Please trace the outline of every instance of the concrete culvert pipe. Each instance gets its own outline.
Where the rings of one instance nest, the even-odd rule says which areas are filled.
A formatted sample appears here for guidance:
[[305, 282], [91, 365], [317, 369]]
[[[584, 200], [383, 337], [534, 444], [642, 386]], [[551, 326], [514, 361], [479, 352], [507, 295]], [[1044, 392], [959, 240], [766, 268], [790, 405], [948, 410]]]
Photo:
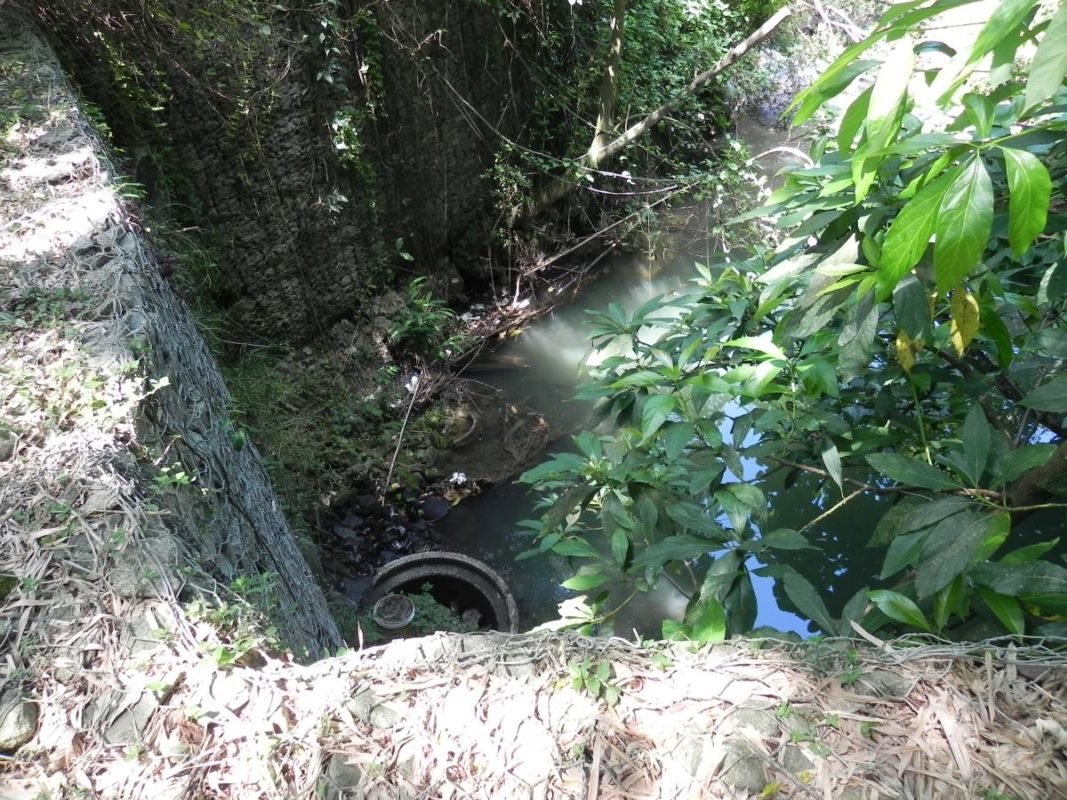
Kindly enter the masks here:
[[402, 557], [387, 564], [378, 571], [361, 602], [362, 607], [370, 608], [382, 597], [394, 593], [417, 594], [426, 586], [436, 601], [446, 607], [457, 608], [461, 611], [474, 610], [480, 614], [480, 627], [507, 632], [517, 632], [519, 623], [517, 604], [507, 584], [499, 574], [483, 562], [459, 553], [444, 551], [430, 551]]

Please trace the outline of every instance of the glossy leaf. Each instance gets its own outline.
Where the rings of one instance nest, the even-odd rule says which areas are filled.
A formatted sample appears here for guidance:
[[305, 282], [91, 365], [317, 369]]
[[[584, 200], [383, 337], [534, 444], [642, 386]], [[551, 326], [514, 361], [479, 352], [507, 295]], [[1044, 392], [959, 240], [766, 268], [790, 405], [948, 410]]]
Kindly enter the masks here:
[[823, 438], [820, 455], [826, 469], [843, 495], [843, 478], [842, 461], [837, 447], [833, 440], [828, 437]]
[[1007, 554], [1001, 559], [999, 563], [1009, 565], [1026, 563], [1036, 561], [1058, 545], [1060, 539], [1058, 537], [1047, 541], [1038, 543], [1019, 548]]
[[1055, 376], [1048, 382], [1028, 393], [1019, 403], [1035, 410], [1057, 413], [1067, 413], [1067, 376]]
[[967, 468], [967, 475], [974, 486], [978, 486], [981, 477], [985, 470], [991, 445], [991, 429], [980, 403], [975, 403], [969, 411], [964, 423], [962, 435], [964, 460]]
[[641, 431], [643, 439], [648, 439], [657, 432], [667, 420], [670, 413], [674, 410], [676, 403], [675, 396], [668, 394], [657, 394], [647, 397], [642, 410], [642, 418]]
[[979, 589], [979, 594], [984, 602], [1009, 632], [1015, 635], [1023, 635], [1025, 631], [1025, 614], [1019, 601], [1014, 597], [1004, 595], [988, 589]]
[[948, 490], [960, 488], [958, 482], [950, 475], [941, 470], [913, 458], [897, 454], [881, 453], [867, 456], [868, 463], [878, 471], [897, 482], [906, 485], [936, 490]]
[[789, 529], [779, 529], [763, 535], [759, 541], [763, 543], [766, 547], [774, 549], [787, 550], [815, 549], [804, 535], [796, 531]]
[[981, 157], [976, 154], [972, 156], [968, 165], [956, 175], [947, 188], [942, 199], [935, 225], [936, 241], [934, 252], [935, 275], [939, 291], [946, 293], [956, 287], [978, 264], [990, 235], [993, 219], [993, 192], [992, 183]]
[[1025, 445], [1009, 452], [999, 463], [996, 470], [994, 480], [998, 483], [1010, 483], [1030, 470], [1044, 465], [1056, 450], [1056, 445]]
[[996, 516], [966, 511], [940, 522], [930, 534], [924, 543], [916, 570], [915, 591], [919, 598], [929, 597], [969, 568], [991, 525], [996, 524]]
[[904, 595], [894, 591], [886, 590], [872, 590], [868, 592], [869, 599], [887, 616], [895, 621], [926, 631], [932, 631], [932, 626], [914, 601]]
[[910, 339], [924, 341], [928, 341], [932, 335], [932, 324], [929, 301], [926, 290], [918, 279], [910, 274], [898, 282], [893, 291], [893, 309], [899, 328], [907, 334]]
[[1013, 255], [1019, 257], [1028, 249], [1036, 237], [1045, 230], [1052, 186], [1049, 172], [1039, 159], [1030, 152], [1002, 147], [1009, 190], [1009, 238]]
[[706, 554], [715, 549], [715, 543], [707, 539], [686, 535], [675, 535], [654, 543], [645, 548], [634, 560], [631, 569], [637, 571], [650, 567], [659, 568], [671, 561], [686, 561]]
[[577, 575], [562, 582], [563, 587], [576, 592], [581, 592], [601, 586], [609, 580], [609, 576], [599, 573], [589, 574]]
[[1039, 594], [1067, 594], [1067, 569], [1046, 561], [1036, 561], [1019, 564], [1008, 564], [987, 562], [976, 566], [971, 572], [972, 576], [979, 584], [1002, 594], [1015, 597]]
[[692, 620], [689, 624], [692, 640], [703, 643], [718, 642], [725, 640], [726, 630], [726, 613], [722, 604], [715, 599], [702, 597], [698, 602], [695, 613]]
[[783, 579], [782, 584], [786, 594], [801, 614], [812, 621], [827, 634], [833, 634], [837, 627], [824, 602], [812, 584], [796, 572], [788, 572]]
[[937, 216], [947, 189], [957, 176], [957, 172], [953, 171], [928, 184], [909, 200], [891, 224], [882, 247], [879, 274], [884, 290], [890, 290], [919, 262], [926, 250], [934, 231]]
[[1050, 98], [1062, 87], [1064, 76], [1067, 71], [1067, 5], [1062, 3], [1047, 27], [1031, 63], [1025, 91], [1024, 107], [1029, 110]]

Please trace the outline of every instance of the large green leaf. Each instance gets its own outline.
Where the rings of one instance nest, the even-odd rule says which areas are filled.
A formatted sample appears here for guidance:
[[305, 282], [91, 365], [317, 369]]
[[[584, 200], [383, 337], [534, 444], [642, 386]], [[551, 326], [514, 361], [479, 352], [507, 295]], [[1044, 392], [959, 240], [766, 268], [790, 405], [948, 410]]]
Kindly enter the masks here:
[[933, 331], [929, 300], [926, 290], [920, 281], [913, 275], [905, 275], [896, 285], [893, 291], [893, 308], [898, 326], [913, 340], [930, 341]]
[[824, 602], [817, 591], [811, 583], [796, 572], [788, 572], [783, 579], [783, 587], [787, 595], [801, 614], [812, 621], [827, 634], [833, 634], [837, 627]]
[[1045, 465], [1056, 449], [1056, 445], [1025, 445], [1011, 451], [999, 461], [994, 477], [995, 483], [1010, 483], [1029, 470]]
[[873, 87], [868, 87], [848, 106], [839, 123], [837, 138], [838, 149], [843, 153], [848, 153], [851, 149], [857, 133], [867, 116]]
[[676, 408], [676, 398], [671, 394], [656, 394], [648, 397], [645, 401], [642, 413], [642, 421], [641, 432], [644, 439], [650, 438], [667, 420], [671, 412]]
[[719, 642], [725, 640], [726, 630], [726, 613], [722, 604], [713, 598], [707, 598], [701, 597], [696, 607], [696, 612], [689, 623], [692, 640], [699, 642]]
[[1061, 88], [1067, 68], [1067, 4], [1061, 4], [1059, 9], [1050, 22], [1038, 47], [1030, 67], [1026, 88], [1024, 107], [1029, 110], [1051, 97]]
[[759, 541], [767, 548], [786, 550], [819, 549], [812, 545], [804, 535], [794, 530], [788, 529], [778, 529], [762, 535]]
[[609, 576], [602, 573], [587, 574], [577, 575], [562, 582], [563, 587], [576, 592], [581, 592], [601, 586], [609, 580]]
[[936, 241], [934, 251], [935, 274], [939, 292], [946, 293], [956, 287], [978, 264], [989, 238], [993, 220], [993, 195], [992, 182], [981, 157], [975, 153], [965, 168], [959, 172], [947, 188], [943, 197], [935, 225]]
[[1016, 597], [1041, 594], [1067, 594], [1067, 569], [1046, 561], [1036, 561], [1019, 564], [1009, 564], [986, 562], [974, 567], [971, 572], [972, 577], [981, 585], [1001, 594]]
[[1048, 170], [1037, 157], [1026, 151], [1007, 148], [1001, 148], [1005, 159], [1006, 173], [1010, 193], [1009, 204], [1009, 239], [1014, 256], [1021, 256], [1040, 233], [1045, 229], [1052, 185]]
[[1017, 29], [1033, 8], [1038, 0], [1001, 0], [994, 7], [992, 12], [979, 32], [967, 58], [967, 63], [971, 65], [975, 64], [994, 49], [1003, 38]]
[[823, 438], [820, 454], [825, 468], [843, 495], [843, 484], [842, 461], [837, 446], [829, 436]]
[[601, 559], [601, 555], [589, 542], [579, 537], [570, 537], [559, 541], [552, 547], [552, 551], [559, 555], [570, 557], [575, 557]]
[[882, 66], [876, 79], [869, 104], [865, 131], [871, 154], [875, 155], [885, 148], [898, 132], [903, 102], [906, 97], [915, 57], [912, 39], [908, 36], [903, 36], [895, 44], [886, 61]]
[[729, 629], [734, 635], [750, 631], [754, 625], [757, 615], [757, 601], [751, 577], [747, 569], [742, 568], [724, 602], [727, 612]]
[[945, 519], [935, 527], [925, 541], [916, 569], [915, 587], [918, 598], [926, 598], [949, 584], [956, 576], [961, 574], [971, 566], [975, 555], [985, 539], [990, 526], [996, 524], [997, 516], [966, 511]]
[[883, 580], [897, 573], [904, 568], [915, 564], [926, 538], [929, 534], [926, 530], [896, 536], [889, 545], [883, 564], [883, 568], [879, 577]]
[[985, 589], [979, 589], [979, 593], [985, 603], [1009, 632], [1015, 635], [1023, 635], [1025, 631], [1025, 615], [1020, 603], [1016, 598]]
[[966, 473], [974, 486], [978, 486], [987, 463], [991, 442], [991, 430], [980, 403], [974, 403], [965, 420], [962, 433], [963, 453], [963, 462], [966, 469]]
[[960, 488], [959, 483], [949, 474], [925, 463], [903, 455], [888, 453], [869, 454], [866, 460], [875, 469], [893, 480], [906, 485], [936, 490], [950, 490]]
[[925, 631], [931, 631], [932, 627], [929, 622], [914, 601], [902, 594], [888, 590], [870, 590], [868, 594], [869, 599], [887, 616], [898, 622], [915, 627]]
[[686, 535], [677, 535], [668, 537], [645, 548], [633, 561], [631, 570], [637, 572], [649, 567], [658, 568], [671, 561], [686, 561], [706, 554], [715, 549], [716, 544], [708, 539]]
[[928, 184], [907, 203], [891, 224], [882, 247], [879, 274], [884, 291], [892, 289], [921, 259], [930, 241], [944, 196], [950, 184], [958, 175], [958, 170], [953, 170]]
[[1057, 413], [1067, 413], [1067, 376], [1058, 376], [1030, 392], [1019, 402], [1023, 405], [1037, 410]]
[[744, 557], [738, 550], [729, 550], [716, 558], [708, 568], [704, 575], [697, 598], [710, 597], [722, 603], [729, 593], [737, 577], [739, 568], [742, 566]]

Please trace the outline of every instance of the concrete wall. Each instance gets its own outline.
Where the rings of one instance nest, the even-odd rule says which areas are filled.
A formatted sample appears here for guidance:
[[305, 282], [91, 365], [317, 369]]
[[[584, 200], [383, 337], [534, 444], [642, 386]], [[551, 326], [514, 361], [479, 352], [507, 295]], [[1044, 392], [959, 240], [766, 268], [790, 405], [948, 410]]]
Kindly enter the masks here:
[[[282, 12], [263, 1], [238, 14], [223, 0], [210, 3], [60, 0], [47, 4], [28, 3], [89, 98], [103, 107], [117, 141], [146, 168], [137, 172], [150, 185], [157, 173], [150, 161], [165, 155], [172, 180], [176, 171], [202, 207], [198, 220], [220, 231], [225, 244], [225, 266], [211, 290], [240, 333], [297, 340], [315, 337], [334, 319], [357, 313], [364, 299], [388, 283], [397, 267], [425, 272], [451, 265], [472, 276], [489, 240], [487, 171], [499, 142], [482, 119], [508, 135], [521, 130], [526, 86], [497, 14], [483, 4], [468, 2], [292, 3]], [[363, 149], [354, 168], [341, 163], [329, 126], [340, 109], [355, 109], [365, 120], [358, 134]], [[130, 99], [145, 90], [158, 98], [159, 112], [130, 114]], [[403, 261], [393, 244], [402, 236], [416, 263]], [[336, 27], [321, 27], [327, 5]], [[331, 84], [321, 78], [324, 70], [339, 78]]]

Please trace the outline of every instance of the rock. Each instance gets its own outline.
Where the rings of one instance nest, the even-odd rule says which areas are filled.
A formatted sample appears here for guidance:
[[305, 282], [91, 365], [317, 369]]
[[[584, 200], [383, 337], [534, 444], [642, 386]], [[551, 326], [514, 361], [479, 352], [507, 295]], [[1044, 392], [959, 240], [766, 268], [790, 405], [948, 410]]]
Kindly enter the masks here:
[[0, 752], [9, 753], [13, 752], [28, 742], [33, 736], [37, 728], [39, 717], [39, 708], [36, 702], [22, 699], [11, 691], [0, 697]]
[[0, 462], [10, 459], [14, 453], [17, 437], [14, 431], [6, 429], [0, 428]]
[[351, 763], [343, 756], [338, 754], [332, 757], [324, 776], [325, 788], [324, 797], [328, 800], [363, 800], [365, 794], [360, 787], [363, 780], [362, 770], [356, 765]]

